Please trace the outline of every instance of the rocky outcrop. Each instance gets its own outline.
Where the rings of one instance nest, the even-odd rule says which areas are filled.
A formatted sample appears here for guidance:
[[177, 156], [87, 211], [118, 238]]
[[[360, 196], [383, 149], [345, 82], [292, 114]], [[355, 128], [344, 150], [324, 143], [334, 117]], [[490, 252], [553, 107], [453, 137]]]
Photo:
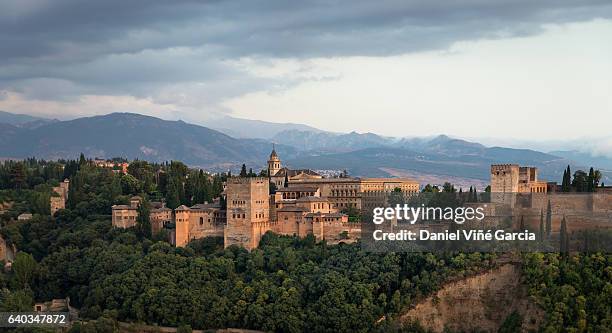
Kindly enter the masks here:
[[418, 321], [420, 325], [435, 332], [441, 332], [446, 328], [456, 331], [473, 331], [496, 332], [508, 316], [515, 311], [521, 315], [523, 319], [522, 331], [527, 332], [538, 329], [543, 317], [543, 311], [535, 304], [528, 299], [526, 289], [521, 283], [521, 273], [520, 266], [513, 264], [505, 264], [500, 267], [475, 276], [450, 283], [436, 293], [417, 304], [407, 312], [401, 316], [400, 320], [404, 323]]

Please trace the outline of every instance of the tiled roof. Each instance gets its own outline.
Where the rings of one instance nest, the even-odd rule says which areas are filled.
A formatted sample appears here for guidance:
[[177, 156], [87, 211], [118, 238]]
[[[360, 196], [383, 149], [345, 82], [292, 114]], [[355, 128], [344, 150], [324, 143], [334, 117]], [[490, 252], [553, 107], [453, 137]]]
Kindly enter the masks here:
[[112, 208], [112, 210], [123, 210], [130, 209], [135, 210], [137, 209], [127, 205], [113, 205]]
[[309, 169], [298, 169], [294, 170], [284, 167], [279, 170], [274, 176], [277, 177], [283, 177], [286, 175], [289, 177], [293, 177], [300, 174], [305, 174], [315, 176], [321, 176], [321, 175], [314, 171]]
[[315, 217], [315, 216], [319, 217], [323, 217], [323, 218], [327, 217], [331, 217], [340, 218], [348, 215], [341, 213], [325, 213], [317, 212], [315, 213], [309, 213], [304, 216], [309, 217]]
[[277, 212], [307, 212], [308, 210], [302, 207], [288, 206], [286, 207], [284, 207], [277, 210]]
[[172, 211], [170, 208], [166, 207], [162, 207], [158, 208], [155, 208], [150, 211], [152, 212], [157, 212]]
[[221, 207], [222, 206], [218, 203], [207, 203], [203, 204], [196, 204], [192, 206], [191, 207], [192, 210], [212, 209], [220, 209]]
[[326, 197], [308, 196], [304, 196], [306, 197], [303, 197], [296, 199], [296, 202], [317, 202], [328, 201]]
[[315, 186], [291, 186], [289, 187], [282, 187], [278, 189], [277, 188], [277, 192], [314, 192], [318, 191], [319, 188]]

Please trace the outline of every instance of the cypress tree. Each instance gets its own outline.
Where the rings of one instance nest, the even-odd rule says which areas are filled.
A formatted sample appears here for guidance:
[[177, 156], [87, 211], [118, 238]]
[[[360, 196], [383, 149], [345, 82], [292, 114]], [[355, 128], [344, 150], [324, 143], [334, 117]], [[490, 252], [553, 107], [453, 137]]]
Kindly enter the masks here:
[[24, 188], [27, 184], [26, 179], [27, 181], [27, 173], [25, 165], [21, 162], [16, 162], [18, 163], [14, 164], [10, 171], [10, 180], [14, 189], [19, 189], [17, 190]]
[[289, 179], [288, 181], [288, 176], [287, 172], [285, 173], [284, 186], [285, 188], [288, 187], [288, 183]]
[[143, 200], [138, 207], [138, 211], [137, 224], [138, 231], [143, 237], [150, 238], [152, 230], [151, 231], [150, 212], [150, 206], [148, 200]]
[[83, 153], [81, 153], [79, 159], [79, 166], [81, 167], [85, 165], [86, 163], [87, 162]]
[[594, 192], [595, 190], [595, 179], [594, 170], [592, 166], [589, 171], [588, 177], [587, 180], [587, 192]]
[[565, 192], [571, 192], [571, 183], [572, 185], [571, 178], [571, 170], [569, 164], [567, 167], [566, 184], [566, 188]]
[[549, 237], [550, 237], [552, 229], [552, 216], [551, 205], [550, 200], [548, 200], [546, 216], [546, 236]]
[[565, 169], [563, 173], [561, 188], [562, 191], [565, 192], [567, 187], [567, 169]]
[[246, 166], [247, 165], [243, 164], [242, 165], [240, 173], [240, 177], [247, 177], [247, 173]]
[[166, 200], [168, 208], [174, 209], [178, 207], [180, 204], [180, 199], [178, 185], [175, 180], [174, 177], [169, 177], [168, 179]]
[[544, 235], [545, 231], [544, 226], [544, 215], [543, 210], [542, 208], [540, 217], [539, 234], [539, 240], [542, 241], [544, 240]]
[[564, 216], [561, 222], [560, 231], [560, 251], [562, 255], [566, 255], [569, 251], [568, 237], [567, 230], [566, 220], [565, 216]]
[[564, 233], [565, 223], [565, 216], [562, 221], [561, 221], [559, 237], [559, 251], [562, 255], [564, 253], [565, 249], [564, 245], [565, 245], [564, 241], [565, 241]]

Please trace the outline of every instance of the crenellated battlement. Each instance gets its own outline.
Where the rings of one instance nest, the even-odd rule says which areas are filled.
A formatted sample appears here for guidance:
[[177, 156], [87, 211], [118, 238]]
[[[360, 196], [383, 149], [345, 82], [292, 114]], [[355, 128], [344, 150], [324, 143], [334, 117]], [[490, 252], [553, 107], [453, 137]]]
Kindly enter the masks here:
[[516, 164], [492, 164], [491, 167], [491, 173], [493, 173], [503, 171], [510, 171], [513, 169], [518, 169], [520, 165]]
[[267, 177], [233, 177], [227, 179], [227, 184], [234, 184], [238, 185], [238, 184], [242, 185], [254, 183], [268, 183], [269, 181]]

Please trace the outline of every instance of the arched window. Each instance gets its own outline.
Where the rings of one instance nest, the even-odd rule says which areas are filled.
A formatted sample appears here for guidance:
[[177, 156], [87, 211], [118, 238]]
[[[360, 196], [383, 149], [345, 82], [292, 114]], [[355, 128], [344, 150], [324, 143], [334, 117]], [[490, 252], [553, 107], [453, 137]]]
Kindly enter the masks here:
[[200, 225], [203, 225], [204, 221], [203, 217], [200, 217], [199, 219]]

